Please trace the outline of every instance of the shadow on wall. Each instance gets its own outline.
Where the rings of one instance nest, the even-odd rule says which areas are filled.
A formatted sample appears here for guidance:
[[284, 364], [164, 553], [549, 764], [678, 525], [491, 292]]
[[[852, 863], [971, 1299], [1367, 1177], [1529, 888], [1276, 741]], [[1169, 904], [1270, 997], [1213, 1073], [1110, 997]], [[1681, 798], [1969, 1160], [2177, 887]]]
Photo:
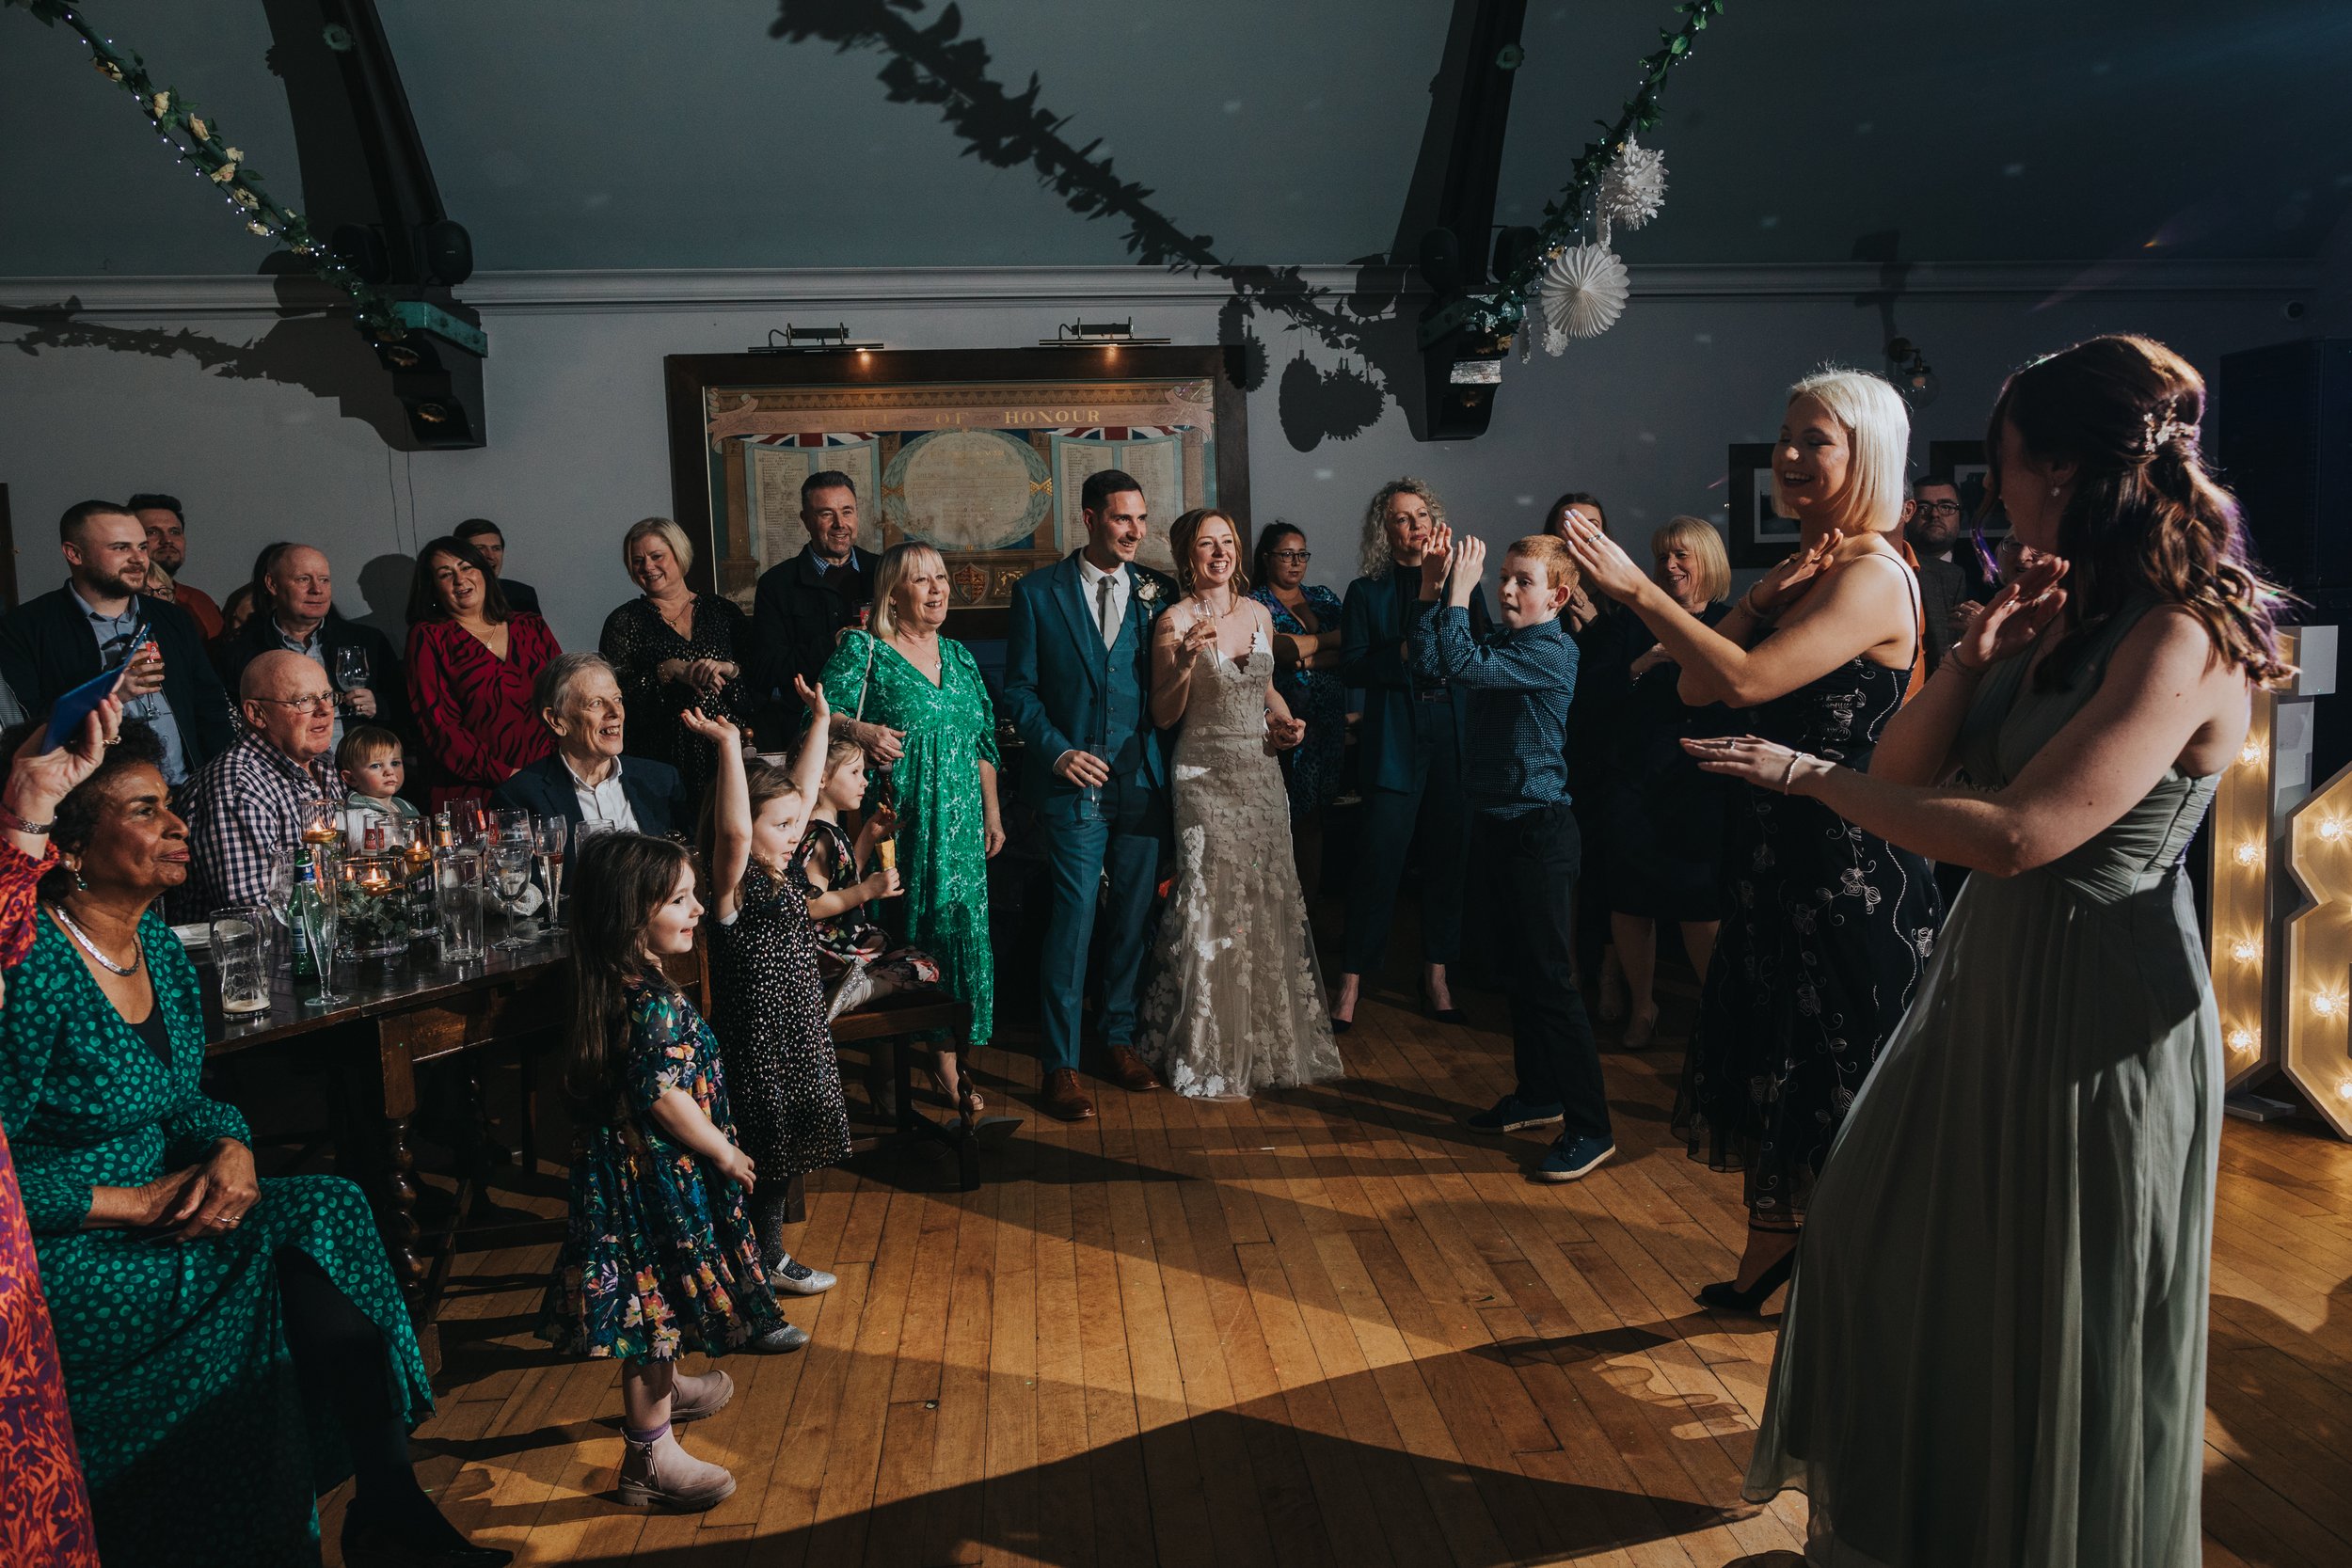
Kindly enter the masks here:
[[1139, 264], [1226, 279], [1235, 292], [1219, 313], [1219, 341], [1243, 350], [1245, 390], [1262, 385], [1268, 355], [1252, 324], [1260, 311], [1288, 319], [1288, 329], [1311, 331], [1323, 344], [1361, 360], [1368, 371], [1314, 372], [1319, 385], [1294, 397], [1287, 372], [1279, 409], [1285, 435], [1297, 451], [1310, 451], [1325, 438], [1350, 438], [1376, 420], [1383, 401], [1417, 385], [1421, 368], [1415, 323], [1397, 311], [1396, 270], [1383, 258], [1362, 259], [1356, 288], [1342, 295], [1308, 285], [1298, 269], [1236, 265], [1220, 259], [1210, 235], [1193, 234], [1151, 204], [1152, 189], [1116, 175], [1111, 158], [1092, 156], [1100, 139], [1076, 147], [1058, 133], [1068, 119], [1039, 106], [1042, 85], [1033, 72], [1025, 89], [1014, 95], [991, 76], [989, 49], [981, 40], [961, 38], [961, 16], [950, 4], [929, 27], [915, 24], [924, 0], [782, 0], [769, 36], [794, 43], [825, 40], [842, 53], [867, 48], [889, 55], [879, 75], [891, 102], [934, 105], [972, 155], [995, 167], [1030, 166], [1072, 210], [1089, 218], [1118, 217], [1126, 223], [1126, 245]]
[[77, 296], [51, 306], [0, 307], [0, 323], [23, 329], [0, 346], [36, 356], [46, 350], [97, 348], [166, 359], [187, 357], [208, 373], [233, 380], [264, 379], [336, 402], [342, 416], [366, 422], [389, 446], [405, 451], [411, 440], [405, 417], [374, 354], [346, 318], [281, 309], [278, 323], [251, 343], [238, 345], [186, 329], [130, 328], [87, 320]]
[[406, 612], [416, 568], [414, 558], [398, 554], [383, 554], [369, 561], [359, 570], [358, 580], [360, 594], [368, 609], [368, 614], [352, 618], [383, 633], [397, 651], [405, 651], [408, 626]]

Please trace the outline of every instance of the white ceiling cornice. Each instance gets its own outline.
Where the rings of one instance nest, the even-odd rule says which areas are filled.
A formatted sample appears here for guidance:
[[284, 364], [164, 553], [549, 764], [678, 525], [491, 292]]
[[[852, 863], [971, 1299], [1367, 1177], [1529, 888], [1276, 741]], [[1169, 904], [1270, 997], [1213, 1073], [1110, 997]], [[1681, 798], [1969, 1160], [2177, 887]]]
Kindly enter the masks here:
[[[481, 272], [456, 292], [469, 304], [490, 313], [801, 307], [918, 307], [937, 305], [1053, 305], [1058, 307], [1206, 304], [1232, 296], [1234, 285], [1221, 277], [1120, 266], [1048, 267], [523, 272]], [[2073, 263], [1633, 264], [1630, 278], [1636, 296], [1682, 299], [1860, 298], [1889, 293], [1905, 298], [2099, 296], [2292, 296], [2317, 287], [2320, 264], [2313, 261], [2134, 260]], [[0, 308], [53, 307], [72, 298], [89, 315], [104, 317], [270, 314], [327, 302], [333, 296], [307, 278], [252, 277], [0, 277]], [[1318, 294], [1421, 293], [1404, 269], [1328, 265], [1296, 268], [1296, 279]]]

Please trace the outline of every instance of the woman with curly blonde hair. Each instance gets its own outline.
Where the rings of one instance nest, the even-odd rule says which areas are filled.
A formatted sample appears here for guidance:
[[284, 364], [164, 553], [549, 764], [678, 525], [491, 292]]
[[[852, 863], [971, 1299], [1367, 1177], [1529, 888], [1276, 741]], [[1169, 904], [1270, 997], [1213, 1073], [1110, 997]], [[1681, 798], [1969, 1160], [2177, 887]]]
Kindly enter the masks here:
[[[1335, 1031], [1350, 1028], [1363, 978], [1381, 970], [1394, 902], [1410, 846], [1421, 847], [1422, 1004], [1428, 1015], [1451, 1022], [1466, 1022], [1451, 996], [1448, 971], [1459, 954], [1469, 810], [1461, 774], [1467, 708], [1464, 694], [1444, 681], [1420, 681], [1410, 671], [1404, 640], [1419, 610], [1422, 561], [1438, 529], [1447, 524], [1446, 509], [1427, 482], [1406, 475], [1382, 485], [1366, 508], [1360, 574], [1344, 595], [1340, 677], [1366, 694], [1359, 736], [1359, 826], [1356, 874], [1348, 903], [1340, 976], [1330, 1009]], [[1483, 633], [1488, 618], [1482, 592], [1471, 599], [1472, 628]]]

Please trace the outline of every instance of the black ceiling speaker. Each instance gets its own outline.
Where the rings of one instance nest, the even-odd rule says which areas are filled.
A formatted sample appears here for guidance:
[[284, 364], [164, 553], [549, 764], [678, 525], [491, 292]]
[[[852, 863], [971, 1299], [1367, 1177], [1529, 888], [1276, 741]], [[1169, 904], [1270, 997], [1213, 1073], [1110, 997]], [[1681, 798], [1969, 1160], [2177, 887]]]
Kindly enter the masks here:
[[421, 226], [418, 236], [425, 269], [432, 278], [443, 285], [453, 288], [468, 280], [474, 266], [469, 233], [459, 222], [445, 218]]
[[1537, 230], [1527, 226], [1503, 227], [1496, 232], [1492, 252], [1492, 275], [1498, 279], [1507, 278], [1520, 264], [1533, 257], [1539, 248], [1540, 237]]

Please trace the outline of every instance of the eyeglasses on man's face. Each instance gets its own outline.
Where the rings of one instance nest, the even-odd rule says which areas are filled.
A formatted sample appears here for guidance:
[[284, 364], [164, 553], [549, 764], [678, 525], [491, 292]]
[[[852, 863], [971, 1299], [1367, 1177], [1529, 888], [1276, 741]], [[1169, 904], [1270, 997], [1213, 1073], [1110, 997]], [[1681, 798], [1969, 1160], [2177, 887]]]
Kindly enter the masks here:
[[1959, 501], [1945, 500], [1941, 501], [1916, 503], [1920, 511], [1938, 517], [1958, 517], [1963, 512], [1963, 505]]
[[1311, 552], [1304, 549], [1286, 549], [1271, 552], [1270, 559], [1287, 563], [1305, 564], [1311, 561]]
[[336, 701], [335, 694], [330, 691], [290, 699], [257, 697], [248, 700], [318, 713], [332, 712]]

